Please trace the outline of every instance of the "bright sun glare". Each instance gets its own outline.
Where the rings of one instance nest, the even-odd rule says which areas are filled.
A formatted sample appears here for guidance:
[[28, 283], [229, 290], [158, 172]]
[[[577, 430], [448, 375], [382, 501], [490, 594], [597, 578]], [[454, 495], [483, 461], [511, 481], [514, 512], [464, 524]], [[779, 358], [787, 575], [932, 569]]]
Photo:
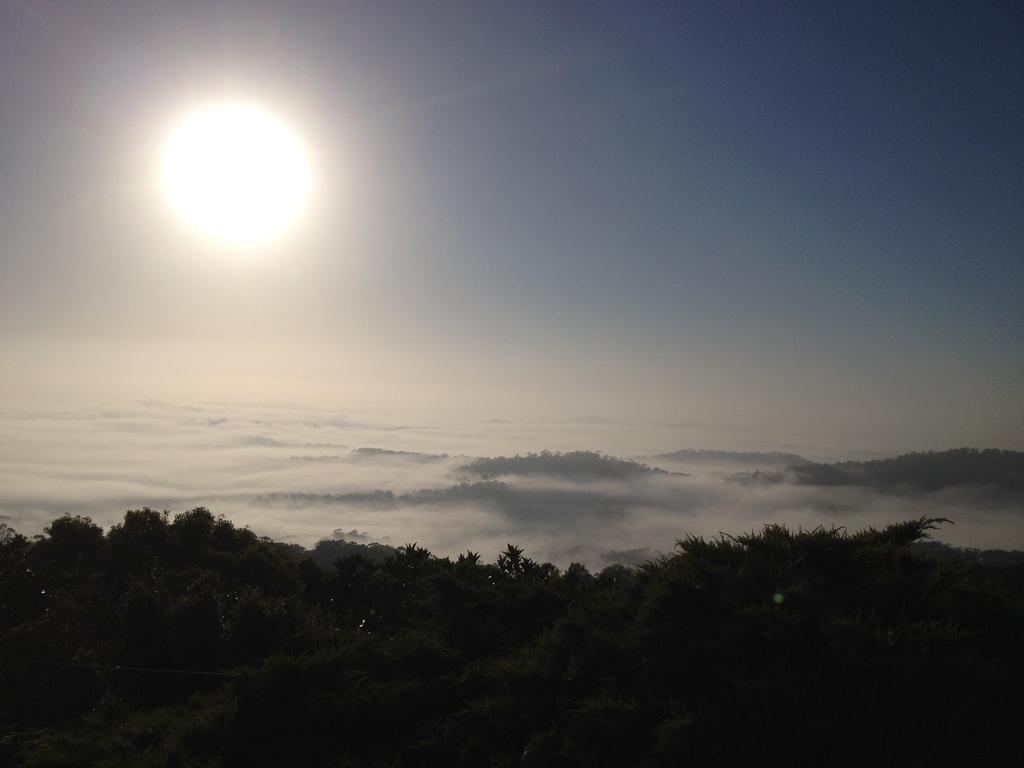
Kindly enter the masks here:
[[200, 232], [223, 244], [236, 247], [251, 247], [277, 239], [295, 222], [307, 204], [310, 184], [310, 170], [306, 152], [297, 136], [272, 114], [256, 106], [240, 103], [224, 103], [201, 108], [185, 116], [171, 132], [162, 154], [162, 185], [173, 206]]

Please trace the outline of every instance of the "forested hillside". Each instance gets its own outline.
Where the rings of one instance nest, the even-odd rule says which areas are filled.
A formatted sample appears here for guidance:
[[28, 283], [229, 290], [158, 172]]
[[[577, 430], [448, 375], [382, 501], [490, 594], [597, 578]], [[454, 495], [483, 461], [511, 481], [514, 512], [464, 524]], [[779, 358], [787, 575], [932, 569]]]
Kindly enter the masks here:
[[901, 486], [919, 490], [931, 491], [961, 485], [985, 486], [1018, 491], [1024, 490], [1024, 452], [994, 449], [960, 448], [946, 451], [911, 453], [892, 458], [862, 462], [845, 462], [833, 464], [809, 463], [789, 468], [797, 481], [809, 485], [857, 485], [874, 487], [880, 489], [893, 489]]
[[776, 526], [735, 538], [681, 540], [672, 555], [634, 570], [615, 565], [595, 575], [576, 563], [563, 572], [510, 546], [489, 564], [474, 553], [441, 559], [412, 544], [369, 558], [346, 546], [328, 568], [323, 556], [269, 541], [199, 508], [173, 517], [146, 509], [131, 512], [106, 533], [86, 518], [62, 517], [34, 540], [3, 529], [0, 544], [0, 763], [25, 766], [418, 766], [937, 765], [1015, 764], [1022, 753], [1017, 731], [1024, 669], [1019, 643], [1024, 634], [1021, 567], [994, 569], [926, 557], [911, 546], [941, 521], [926, 519], [853, 534], [823, 529], [795, 533]]

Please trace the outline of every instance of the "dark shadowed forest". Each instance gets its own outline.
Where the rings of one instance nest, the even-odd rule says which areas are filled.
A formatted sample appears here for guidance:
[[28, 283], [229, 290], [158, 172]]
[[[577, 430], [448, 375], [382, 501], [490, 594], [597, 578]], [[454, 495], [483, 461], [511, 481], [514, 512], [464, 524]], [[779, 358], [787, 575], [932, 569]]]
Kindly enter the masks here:
[[845, 462], [833, 464], [806, 464], [790, 467], [798, 482], [811, 485], [863, 485], [883, 489], [904, 488], [929, 491], [960, 485], [974, 485], [1016, 490], [1024, 490], [1024, 452], [993, 449], [980, 450], [966, 447], [940, 452], [911, 453], [892, 458], [861, 462]]
[[616, 565], [594, 574], [578, 563], [562, 571], [510, 545], [490, 563], [474, 552], [442, 559], [413, 544], [393, 549], [332, 541], [313, 551], [273, 542], [199, 508], [174, 516], [146, 509], [131, 511], [106, 532], [84, 517], [61, 516], [34, 540], [4, 528], [0, 544], [0, 762], [20, 766], [423, 766], [899, 765], [982, 764], [1023, 756], [1017, 731], [1024, 674], [1023, 565], [996, 568], [921, 540], [944, 520], [924, 519], [855, 533], [826, 528], [793, 532], [777, 525], [743, 536], [680, 540], [671, 555], [632, 569]]

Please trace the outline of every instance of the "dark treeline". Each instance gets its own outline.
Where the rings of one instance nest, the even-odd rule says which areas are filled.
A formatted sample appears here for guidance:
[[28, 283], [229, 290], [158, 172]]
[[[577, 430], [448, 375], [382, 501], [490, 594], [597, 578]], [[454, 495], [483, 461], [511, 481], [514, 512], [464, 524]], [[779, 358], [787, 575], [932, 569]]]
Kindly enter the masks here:
[[0, 549], [0, 763], [25, 766], [423, 766], [427, 765], [702, 766], [822, 766], [991, 764], [1021, 756], [1018, 729], [1024, 668], [1023, 568], [995, 569], [926, 557], [913, 547], [937, 521], [925, 519], [855, 534], [823, 529], [795, 533], [778, 526], [735, 538], [681, 540], [674, 554], [636, 569], [614, 566], [594, 575], [577, 563], [564, 571], [535, 561], [511, 545], [491, 564], [470, 553], [448, 560], [411, 544], [375, 560], [339, 546], [335, 561], [256, 536], [200, 508], [175, 516], [139, 509], [105, 532], [86, 518], [61, 517], [33, 540], [3, 528]]
[[893, 458], [861, 462], [845, 462], [833, 464], [807, 464], [791, 467], [790, 471], [799, 483], [812, 485], [853, 485], [889, 489], [905, 486], [918, 490], [932, 491], [954, 486], [969, 485], [1024, 491], [1024, 452], [994, 449], [959, 448], [940, 452], [909, 453]]
[[665, 453], [656, 454], [652, 459], [691, 463], [710, 462], [725, 462], [749, 464], [767, 467], [786, 467], [812, 463], [807, 459], [797, 454], [778, 452], [749, 452], [697, 449], [684, 449]]
[[496, 457], [475, 459], [459, 468], [460, 475], [466, 478], [477, 478], [488, 480], [510, 475], [538, 475], [559, 477], [576, 480], [621, 480], [650, 475], [669, 475], [666, 470], [655, 468], [632, 460], [613, 457], [591, 451], [580, 451], [562, 452], [543, 451], [510, 457]]
[[1014, 550], [965, 548], [956, 547], [933, 540], [916, 541], [913, 546], [915, 551], [928, 557], [950, 561], [981, 565], [997, 568], [1009, 568], [1024, 567], [1024, 551]]

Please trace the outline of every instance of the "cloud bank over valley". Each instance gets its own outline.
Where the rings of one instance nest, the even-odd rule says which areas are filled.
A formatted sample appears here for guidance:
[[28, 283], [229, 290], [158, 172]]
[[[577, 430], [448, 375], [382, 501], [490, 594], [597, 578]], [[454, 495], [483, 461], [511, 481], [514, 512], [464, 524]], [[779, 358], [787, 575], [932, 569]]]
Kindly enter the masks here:
[[[921, 516], [944, 516], [956, 521], [936, 536], [957, 546], [1024, 549], [1024, 485], [1019, 453], [949, 455], [944, 474], [965, 482], [930, 484], [916, 460], [830, 465], [812, 463], [829, 456], [808, 450], [749, 450], [664, 449], [667, 441], [696, 440], [707, 435], [670, 434], [600, 422], [529, 424], [493, 421], [446, 424], [402, 424], [285, 405], [188, 407], [149, 401], [122, 408], [6, 411], [0, 417], [0, 521], [26, 534], [38, 534], [49, 521], [64, 513], [87, 515], [106, 527], [119, 519], [126, 509], [146, 506], [178, 512], [201, 505], [263, 535], [309, 547], [323, 538], [399, 545], [413, 541], [445, 556], [471, 549], [490, 559], [509, 542], [523, 546], [532, 557], [565, 565], [577, 559], [597, 568], [612, 562], [639, 562], [667, 551], [680, 536], [746, 532], [773, 521], [806, 528], [819, 525], [858, 528]], [[897, 482], [916, 470], [925, 482]]]

